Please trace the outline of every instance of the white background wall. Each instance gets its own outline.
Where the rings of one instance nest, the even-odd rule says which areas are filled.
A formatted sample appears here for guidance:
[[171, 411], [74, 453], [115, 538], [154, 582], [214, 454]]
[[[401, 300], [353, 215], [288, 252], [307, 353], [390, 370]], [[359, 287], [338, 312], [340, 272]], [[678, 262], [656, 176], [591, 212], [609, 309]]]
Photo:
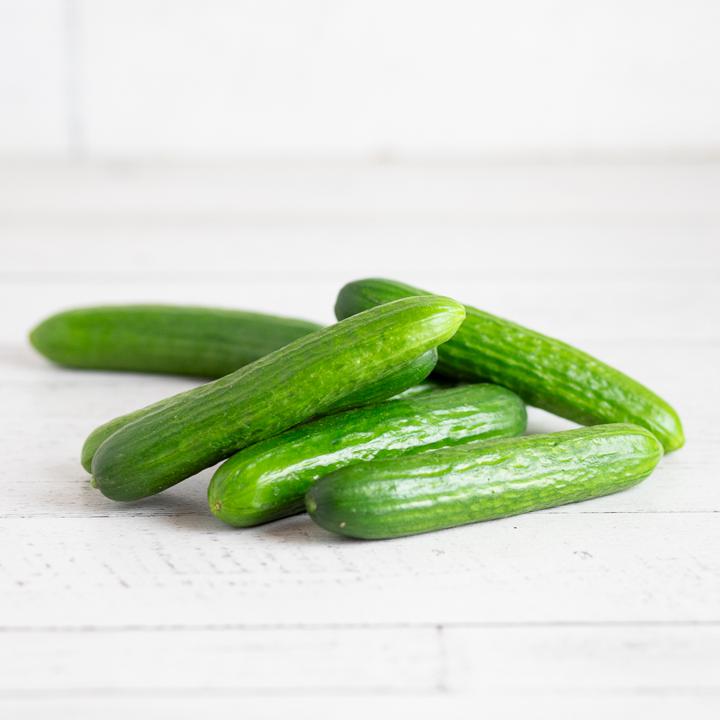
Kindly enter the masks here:
[[714, 0], [507, 0], [503, 3], [459, 0], [0, 0], [0, 156], [147, 157], [156, 158], [318, 156], [367, 157], [605, 156], [707, 157], [720, 149], [720, 4]]

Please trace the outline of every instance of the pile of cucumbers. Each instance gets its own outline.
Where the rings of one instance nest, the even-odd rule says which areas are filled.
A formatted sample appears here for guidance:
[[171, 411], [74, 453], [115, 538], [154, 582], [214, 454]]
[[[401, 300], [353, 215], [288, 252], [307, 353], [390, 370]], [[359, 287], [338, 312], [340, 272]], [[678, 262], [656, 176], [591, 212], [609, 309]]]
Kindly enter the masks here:
[[[665, 453], [680, 448], [685, 443], [681, 422], [671, 406], [640, 383], [574, 347], [469, 306], [390, 280], [364, 278], [342, 287], [335, 308], [338, 323], [324, 328], [309, 322], [248, 312], [192, 307], [137, 305], [82, 308], [53, 315], [31, 332], [32, 345], [50, 360], [69, 367], [179, 374], [216, 379], [112, 420], [94, 430], [83, 445], [81, 460], [95, 487], [112, 500], [133, 501], [148, 497], [222, 461], [209, 483], [208, 500], [211, 513], [230, 525], [245, 528], [306, 511], [315, 522], [329, 531], [356, 538], [379, 539], [414, 534], [541, 509], [609, 494], [632, 486], [649, 475]], [[550, 434], [525, 436], [527, 402], [587, 427]]]

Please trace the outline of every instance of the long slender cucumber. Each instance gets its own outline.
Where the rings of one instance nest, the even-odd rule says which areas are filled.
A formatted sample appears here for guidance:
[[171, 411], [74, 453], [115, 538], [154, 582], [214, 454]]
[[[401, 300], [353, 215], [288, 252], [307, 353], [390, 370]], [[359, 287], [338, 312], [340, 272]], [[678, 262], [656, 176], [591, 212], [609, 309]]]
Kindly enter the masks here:
[[632, 486], [649, 475], [663, 456], [662, 445], [649, 430], [628, 424], [610, 424], [551, 434], [494, 440], [455, 448], [435, 450], [418, 455], [350, 466], [327, 475], [312, 486], [306, 496], [306, 507], [313, 520], [327, 530], [352, 537], [370, 539], [392, 538], [509, 516], [610, 494]]
[[45, 357], [61, 365], [77, 368], [150, 372], [216, 378], [226, 375], [291, 342], [320, 328], [319, 324], [297, 319], [226, 309], [163, 305], [129, 305], [79, 308], [55, 314], [37, 325], [30, 334], [31, 343]]
[[252, 526], [304, 511], [304, 493], [319, 478], [333, 471], [353, 464], [408, 455], [432, 448], [456, 445], [486, 438], [520, 435], [526, 427], [526, 407], [515, 394], [504, 388], [487, 383], [433, 391], [381, 403], [311, 421], [243, 449], [223, 463], [213, 476], [208, 491], [209, 508], [220, 519], [233, 526]]
[[[394, 371], [386, 377], [380, 379], [367, 386], [363, 387], [344, 398], [340, 398], [325, 411], [328, 414], [349, 408], [356, 407], [387, 399], [398, 393], [418, 386], [434, 369], [437, 359], [437, 353], [434, 348]], [[92, 459], [99, 446], [122, 427], [131, 422], [162, 408], [167, 402], [175, 402], [175, 398], [166, 398], [143, 408], [115, 418], [101, 425], [91, 432], [85, 441], [81, 451], [81, 463], [84, 469], [91, 473]]]
[[92, 463], [94, 482], [105, 495], [115, 500], [134, 500], [159, 492], [246, 447], [324, 412], [336, 401], [382, 378], [451, 337], [465, 318], [464, 308], [453, 300], [437, 297], [405, 298], [373, 309], [306, 336], [220, 379], [179, 395], [162, 407], [122, 427], [101, 444], [95, 453]]
[[[640, 383], [582, 351], [562, 342], [470, 306], [466, 306], [466, 320], [453, 338], [439, 349], [438, 372], [451, 377], [473, 382], [488, 381], [507, 387], [515, 392], [528, 403], [584, 425], [621, 422], [633, 423], [649, 429], [662, 443], [667, 453], [684, 445], [684, 435], [680, 419], [674, 409], [665, 401]], [[366, 279], [350, 283], [341, 289], [336, 305], [336, 316], [341, 319], [380, 304], [409, 296], [426, 295], [425, 291], [390, 280]]]

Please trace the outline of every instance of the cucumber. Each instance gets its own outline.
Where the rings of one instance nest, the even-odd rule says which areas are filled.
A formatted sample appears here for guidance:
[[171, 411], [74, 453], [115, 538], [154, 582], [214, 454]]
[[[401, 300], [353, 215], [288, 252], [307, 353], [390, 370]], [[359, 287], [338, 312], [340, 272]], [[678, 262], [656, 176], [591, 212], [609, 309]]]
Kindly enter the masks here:
[[123, 426], [100, 445], [93, 458], [92, 469], [95, 484], [106, 496], [118, 500], [135, 500], [161, 491], [253, 443], [265, 439], [327, 410], [335, 401], [376, 381], [451, 337], [465, 317], [463, 306], [447, 298], [421, 297], [403, 299], [366, 312], [306, 336], [220, 379], [178, 395], [158, 409]]
[[307, 321], [249, 312], [212, 308], [157, 305], [130, 305], [80, 308], [59, 313], [46, 319], [31, 331], [30, 340], [35, 349], [56, 364], [77, 368], [150, 372], [216, 378], [223, 376], [303, 336], [320, 329], [320, 325]]
[[[423, 388], [423, 385], [416, 385], [423, 381], [433, 369], [437, 360], [437, 353], [434, 348], [396, 370], [389, 375], [338, 400], [327, 409], [326, 413], [337, 412], [348, 408], [360, 406], [388, 398], [407, 389]], [[94, 429], [87, 438], [81, 450], [81, 463], [84, 469], [91, 473], [92, 460], [97, 449], [104, 441], [122, 427], [163, 407], [169, 400], [165, 398], [157, 402], [133, 412], [115, 418]]]
[[663, 455], [662, 445], [649, 430], [628, 424], [609, 424], [550, 434], [488, 441], [455, 448], [435, 450], [394, 460], [378, 461], [350, 466], [327, 475], [311, 487], [306, 496], [306, 507], [313, 520], [327, 530], [352, 537], [368, 539], [392, 538], [509, 516], [610, 494], [632, 486], [650, 474]]
[[208, 491], [209, 508], [218, 518], [233, 526], [252, 526], [304, 511], [304, 494], [315, 480], [337, 469], [379, 458], [391, 458], [418, 452], [431, 448], [455, 445], [481, 439], [522, 434], [526, 425], [526, 408], [517, 396], [505, 388], [488, 384], [477, 384], [451, 389], [426, 392], [412, 397], [395, 399], [315, 420], [243, 449], [221, 465], [212, 478]]
[[[635, 380], [574, 347], [472, 307], [466, 306], [467, 319], [452, 339], [440, 348], [437, 371], [446, 376], [471, 382], [486, 381], [502, 385], [514, 391], [527, 403], [584, 425], [621, 422], [633, 423], [649, 429], [662, 443], [667, 453], [684, 445], [684, 435], [680, 419], [675, 411], [668, 403]], [[336, 306], [336, 315], [340, 320], [370, 307], [409, 296], [427, 295], [424, 291], [391, 280], [367, 279], [350, 283], [341, 289]]]
[[432, 348], [407, 364], [391, 371], [390, 374], [334, 402], [323, 414], [329, 414], [382, 401], [401, 393], [414, 391], [421, 392], [425, 385], [423, 382], [434, 369], [436, 365], [438, 356], [436, 348]]

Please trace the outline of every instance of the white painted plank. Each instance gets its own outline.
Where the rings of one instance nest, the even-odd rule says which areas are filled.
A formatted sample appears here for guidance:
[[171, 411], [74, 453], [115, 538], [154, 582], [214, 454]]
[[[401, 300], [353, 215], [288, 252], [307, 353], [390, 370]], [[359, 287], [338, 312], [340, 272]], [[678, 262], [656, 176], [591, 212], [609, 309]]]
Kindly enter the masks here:
[[720, 696], [720, 626], [674, 627], [646, 626], [642, 627], [607, 627], [573, 628], [564, 627], [447, 629], [442, 634], [448, 665], [445, 669], [448, 689], [480, 695], [550, 696], [577, 695], [595, 696], [648, 694]]
[[52, 715], [80, 720], [94, 720], [101, 715], [106, 720], [122, 720], [134, 716], [149, 720], [193, 720], [204, 715], [220, 720], [235, 720], [240, 716], [261, 720], [279, 720], [290, 717], [296, 720], [314, 720], [318, 717], [341, 716], [349, 720], [371, 717], [412, 717], [421, 720], [435, 720], [439, 717], [462, 720], [481, 712], [498, 720], [524, 720], [530, 717], [540, 720], [576, 720], [580, 717], [590, 720], [653, 718], [657, 720], [673, 720], [686, 714], [696, 720], [715, 720], [720, 709], [720, 700], [714, 695], [672, 695], [661, 690], [652, 694], [621, 694], [614, 696], [581, 693], [575, 696], [487, 697], [479, 701], [476, 696], [448, 695], [374, 695], [341, 694], [335, 697], [292, 694], [288, 696], [266, 695], [256, 697], [244, 695], [236, 696], [215, 690], [192, 695], [188, 693], [101, 694], [79, 698], [66, 698], [62, 694], [0, 701], [0, 712], [17, 720], [42, 719]]
[[[455, 298], [572, 343], [611, 362], [626, 362], [633, 354], [641, 362], [640, 373], [655, 372], [651, 364], [663, 360], [657, 353], [658, 343], [688, 342], [690, 346], [712, 346], [720, 337], [713, 310], [720, 300], [720, 284], [714, 281], [712, 267], [698, 276], [688, 271], [685, 281], [668, 269], [664, 273], [651, 268], [633, 271], [622, 265], [620, 270], [599, 271], [592, 266], [599, 253], [573, 254], [573, 267], [552, 270], [532, 269], [533, 251], [527, 252], [528, 264], [516, 269], [504, 266], [502, 254], [485, 262], [485, 252], [490, 256], [494, 242], [504, 243], [508, 238], [496, 237], [486, 250], [478, 243], [444, 243], [451, 257], [439, 258], [436, 269], [429, 268], [443, 239], [440, 233], [418, 254], [424, 243], [393, 245], [394, 234], [374, 233], [344, 253], [328, 242], [326, 254], [316, 241], [306, 244], [307, 254], [293, 252], [287, 236], [271, 238], [259, 236], [248, 254], [239, 243], [227, 247], [227, 271], [204, 274], [161, 269], [164, 252], [173, 253], [172, 243], [139, 254], [136, 271], [130, 269], [116, 277], [110, 270], [63, 275], [42, 273], [43, 264], [27, 276], [3, 277], [0, 287], [0, 301], [17, 306], [0, 327], [0, 342], [20, 353], [30, 329], [50, 314], [72, 307], [102, 304], [161, 302], [237, 308], [304, 317], [324, 323], [334, 322], [333, 306], [340, 288], [347, 282], [364, 277], [387, 276]], [[272, 269], [273, 257], [260, 269], [264, 254], [253, 249], [270, 243], [276, 250], [279, 268]], [[512, 244], [518, 253], [531, 239], [527, 233]], [[286, 267], [293, 255], [297, 261], [295, 273]], [[329, 269], [334, 261], [348, 265], [347, 269]], [[563, 252], [559, 243], [548, 243], [545, 248]], [[186, 250], [202, 240], [199, 233]], [[450, 267], [451, 261], [459, 265], [456, 273]], [[205, 241], [205, 247], [213, 248], [213, 242]], [[215, 255], [219, 264], [224, 252]]]
[[67, 60], [65, 3], [61, 0], [0, 0], [0, 157], [45, 156], [66, 156], [69, 149], [68, 65]]
[[342, 707], [342, 696], [368, 697], [386, 695], [445, 697], [450, 707], [461, 697], [475, 697], [489, 703], [488, 710], [509, 700], [532, 699], [541, 705], [587, 695], [601, 700], [640, 695], [662, 695], [671, 699], [697, 694], [712, 699], [720, 695], [720, 629], [716, 626], [674, 627], [539, 627], [362, 629], [264, 630], [213, 630], [32, 632], [4, 633], [0, 656], [8, 670], [0, 679], [0, 699], [17, 698], [117, 696], [148, 694], [150, 698], [176, 693], [189, 699], [204, 694], [228, 698], [248, 696], [336, 696], [335, 706]]
[[212, 691], [270, 695], [301, 690], [306, 693], [343, 692], [385, 693], [434, 690], [440, 676], [439, 632], [434, 628], [406, 630], [380, 628], [371, 630], [314, 629], [187, 631], [183, 632], [115, 631], [58, 633], [37, 632], [5, 633], [0, 648], [0, 666], [7, 669], [0, 679], [0, 698], [9, 694], [43, 694], [58, 691], [70, 695], [132, 691], [174, 691], [187, 692]]
[[523, 623], [661, 621], [719, 621], [717, 597], [720, 592], [719, 525], [716, 514], [534, 514], [388, 542], [352, 542], [326, 534], [303, 516], [244, 532], [222, 527], [208, 515], [137, 517], [129, 507], [126, 514], [80, 518], [4, 519], [0, 521], [2, 589], [0, 611], [3, 625], [13, 627], [227, 625], [236, 627], [279, 624], [456, 623]]
[[382, 163], [362, 162], [292, 162], [287, 160], [274, 162], [91, 162], [75, 165], [35, 162], [0, 165], [0, 222], [57, 223], [60, 219], [83, 225], [108, 219], [137, 225], [141, 222], [212, 223], [246, 220], [255, 224], [335, 223], [359, 220], [365, 223], [394, 222], [443, 224], [476, 221], [543, 226], [549, 223], [594, 222], [603, 224], [623, 222], [684, 223], [691, 227], [719, 219], [720, 169], [717, 163], [665, 164], [611, 163], [479, 163], [471, 161]]
[[644, 0], [589, 4], [580, 9], [569, 0], [516, 1], [488, 6], [461, 0], [443, 3], [442, 10], [434, 2], [326, 2], [314, 0], [300, 4], [280, 0], [264, 3], [190, 0], [94, 1], [81, 3], [84, 113], [90, 155], [242, 155], [322, 153], [499, 153], [592, 151], [700, 149], [720, 143], [720, 118], [715, 100], [718, 90], [717, 4], [709, 0], [690, 0], [682, 5]]

